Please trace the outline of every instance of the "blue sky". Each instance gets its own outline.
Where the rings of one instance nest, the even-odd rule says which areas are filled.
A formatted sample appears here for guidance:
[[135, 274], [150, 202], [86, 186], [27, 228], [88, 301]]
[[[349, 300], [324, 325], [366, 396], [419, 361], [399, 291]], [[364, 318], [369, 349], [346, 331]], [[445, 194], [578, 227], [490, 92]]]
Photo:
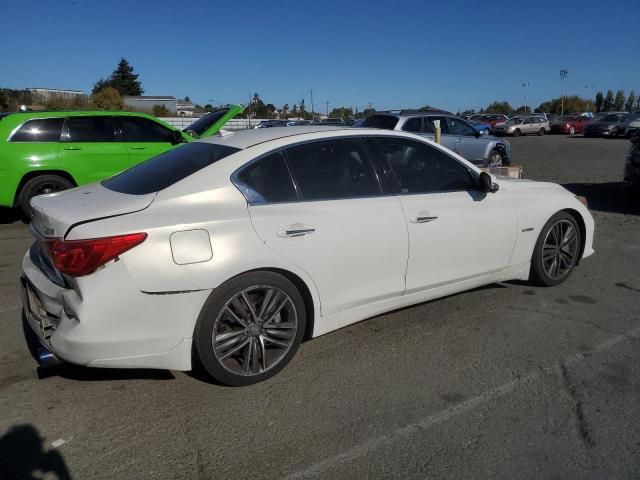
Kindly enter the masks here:
[[567, 68], [566, 93], [587, 96], [592, 90], [620, 89], [640, 91], [640, 7], [636, 0], [611, 2], [593, 1], [437, 1], [310, 1], [304, 0], [252, 1], [44, 0], [2, 2], [3, 26], [0, 30], [3, 57], [0, 67], [0, 87], [19, 88], [34, 86], [90, 90], [96, 80], [109, 74], [123, 55], [139, 72], [146, 94], [188, 96], [198, 103], [246, 103], [250, 92], [258, 92], [266, 102], [291, 105], [303, 98], [310, 109], [309, 90], [313, 89], [316, 111], [343, 105], [364, 108], [370, 101], [377, 109], [417, 107], [428, 103], [452, 110], [485, 106], [493, 100], [507, 100], [515, 106], [525, 103], [522, 82], [529, 82], [528, 103], [533, 106], [562, 92], [559, 71]]

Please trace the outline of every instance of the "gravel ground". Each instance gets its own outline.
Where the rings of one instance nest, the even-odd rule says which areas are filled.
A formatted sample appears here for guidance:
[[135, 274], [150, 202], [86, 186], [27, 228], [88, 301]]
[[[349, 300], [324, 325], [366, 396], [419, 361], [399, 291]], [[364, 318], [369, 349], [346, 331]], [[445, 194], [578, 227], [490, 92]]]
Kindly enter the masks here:
[[503, 478], [616, 479], [640, 477], [640, 219], [640, 209], [624, 202], [620, 189], [626, 141], [545, 136], [512, 139], [515, 161], [523, 165], [526, 178], [559, 182], [588, 199], [596, 221], [595, 255], [582, 263], [569, 280], [556, 288], [537, 288], [521, 283], [495, 285], [380, 316], [305, 343], [291, 365], [271, 381], [246, 388], [230, 388], [212, 384], [197, 376], [180, 372], [95, 370], [66, 366], [38, 374], [23, 342], [20, 325], [19, 260], [31, 241], [26, 226], [5, 216], [6, 224], [0, 227], [0, 478], [33, 478], [39, 472], [50, 472], [51, 478], [221, 478]]

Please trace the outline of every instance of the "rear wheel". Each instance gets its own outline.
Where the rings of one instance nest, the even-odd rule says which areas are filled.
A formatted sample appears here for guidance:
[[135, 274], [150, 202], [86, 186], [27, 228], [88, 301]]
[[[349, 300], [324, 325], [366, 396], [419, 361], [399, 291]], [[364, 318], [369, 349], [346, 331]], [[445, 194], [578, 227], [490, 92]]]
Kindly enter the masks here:
[[570, 135], [574, 135], [575, 133], [575, 128], [572, 126], [570, 126], [569, 129], [569, 133]]
[[201, 311], [194, 333], [194, 344], [197, 357], [204, 368], [216, 381], [233, 386], [244, 386], [268, 379], [284, 368], [295, 354], [302, 340], [306, 325], [306, 313], [303, 299], [296, 287], [287, 278], [272, 272], [251, 272], [231, 279], [213, 291]]
[[556, 285], [564, 281], [570, 274], [577, 263], [581, 244], [580, 230], [574, 217], [566, 212], [559, 212], [550, 218], [543, 228], [535, 245], [532, 259], [530, 280], [537, 285], [546, 286]]
[[18, 196], [18, 205], [22, 212], [26, 220], [30, 220], [33, 214], [30, 204], [31, 199], [36, 196], [46, 194], [53, 193], [69, 189], [74, 187], [73, 183], [67, 179], [58, 175], [46, 174], [37, 176], [27, 181], [21, 190]]
[[515, 137], [519, 137], [521, 134], [521, 133], [520, 129], [515, 129], [513, 133], [514, 138]]
[[546, 133], [544, 128], [540, 128], [538, 132], [538, 136], [542, 136]]

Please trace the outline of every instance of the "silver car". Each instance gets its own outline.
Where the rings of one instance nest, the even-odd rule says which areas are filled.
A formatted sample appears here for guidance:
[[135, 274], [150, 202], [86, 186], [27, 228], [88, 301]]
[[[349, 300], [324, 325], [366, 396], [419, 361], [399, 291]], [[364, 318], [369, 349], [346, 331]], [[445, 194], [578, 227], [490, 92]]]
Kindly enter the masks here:
[[482, 166], [501, 166], [510, 164], [512, 158], [511, 145], [505, 140], [482, 134], [467, 121], [447, 112], [391, 111], [393, 112], [380, 112], [370, 116], [357, 125], [361, 127], [374, 128], [411, 132], [425, 137], [431, 140], [435, 138], [435, 122], [439, 121], [441, 132], [441, 144], [447, 148], [457, 153], [472, 163]]
[[541, 136], [550, 131], [550, 126], [548, 120], [542, 116], [532, 115], [534, 116], [520, 116], [512, 117], [504, 123], [498, 124], [491, 130], [494, 135], [510, 135], [517, 136], [529, 134], [536, 134]]

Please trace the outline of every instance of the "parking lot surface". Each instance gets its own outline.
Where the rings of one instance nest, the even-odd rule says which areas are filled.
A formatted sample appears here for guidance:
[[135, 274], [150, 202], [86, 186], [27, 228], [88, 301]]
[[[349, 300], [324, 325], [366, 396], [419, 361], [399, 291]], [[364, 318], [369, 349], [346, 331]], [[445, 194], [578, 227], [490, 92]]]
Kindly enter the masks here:
[[536, 288], [520, 282], [495, 285], [383, 315], [304, 343], [291, 364], [272, 380], [251, 387], [231, 388], [213, 384], [197, 374], [162, 371], [121, 371], [62, 366], [39, 375], [21, 337], [19, 281], [20, 260], [31, 241], [27, 226], [6, 216], [0, 228], [0, 478], [28, 478], [36, 472], [50, 472], [51, 478], [222, 478], [583, 478], [640, 478], [640, 208], [625, 201], [620, 187], [627, 141], [559, 136], [511, 138], [515, 163], [523, 165], [525, 178], [561, 183], [574, 192], [587, 197], [596, 222], [595, 255], [583, 262], [566, 282], [554, 288]]

